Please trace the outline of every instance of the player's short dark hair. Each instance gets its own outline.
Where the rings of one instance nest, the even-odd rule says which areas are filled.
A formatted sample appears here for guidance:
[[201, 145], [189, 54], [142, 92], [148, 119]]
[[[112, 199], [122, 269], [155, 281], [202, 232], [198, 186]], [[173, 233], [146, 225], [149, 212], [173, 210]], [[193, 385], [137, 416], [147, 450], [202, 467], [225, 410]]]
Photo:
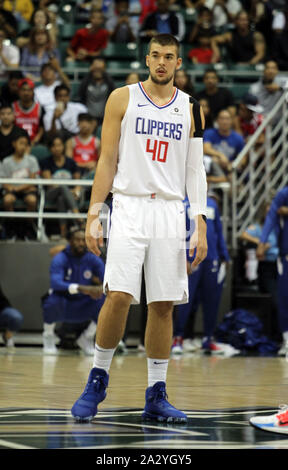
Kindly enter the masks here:
[[163, 33], [153, 36], [151, 39], [148, 46], [148, 55], [150, 52], [152, 44], [158, 44], [162, 46], [168, 46], [172, 45], [176, 47], [177, 53], [177, 57], [179, 57], [180, 45], [179, 40], [178, 42], [177, 38], [170, 34]]

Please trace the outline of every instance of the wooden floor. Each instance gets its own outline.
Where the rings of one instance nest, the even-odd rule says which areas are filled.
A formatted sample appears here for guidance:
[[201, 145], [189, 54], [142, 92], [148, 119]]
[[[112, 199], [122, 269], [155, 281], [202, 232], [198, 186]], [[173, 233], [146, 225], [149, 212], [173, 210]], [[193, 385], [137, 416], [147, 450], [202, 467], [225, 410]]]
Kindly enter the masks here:
[[[147, 385], [146, 355], [132, 351], [125, 355], [115, 355], [112, 364], [107, 398], [99, 407], [99, 413], [91, 424], [82, 426], [73, 422], [69, 409], [84, 389], [93, 359], [75, 351], [64, 351], [58, 356], [44, 356], [40, 347], [19, 347], [9, 354], [3, 346], [0, 353], [0, 448], [97, 448], [105, 444], [98, 438], [105, 436], [106, 447], [109, 435], [114, 436], [109, 448], [127, 447], [146, 447], [143, 428], [152, 430], [154, 447], [163, 447], [163, 425], [145, 426], [141, 425], [141, 413], [144, 403], [144, 396]], [[170, 403], [188, 413], [189, 426], [182, 430], [169, 428], [171, 440], [166, 439], [164, 447], [196, 448], [230, 446], [234, 448], [257, 448], [274, 442], [282, 448], [288, 448], [288, 438], [253, 429], [248, 422], [250, 417], [257, 413], [276, 411], [279, 404], [288, 402], [288, 363], [285, 358], [269, 357], [226, 357], [206, 356], [199, 353], [191, 353], [178, 357], [171, 357], [167, 381], [167, 389]], [[48, 442], [47, 435], [53, 431], [55, 436], [55, 422], [57, 431], [62, 437], [52, 444]], [[210, 430], [222, 428], [221, 438], [216, 434]], [[75, 443], [75, 435], [79, 431], [82, 438]], [[83, 440], [83, 431], [87, 432], [88, 440]], [[98, 437], [97, 442], [92, 439], [96, 432]], [[207, 434], [204, 440], [198, 437]], [[137, 429], [137, 437], [132, 433]]]

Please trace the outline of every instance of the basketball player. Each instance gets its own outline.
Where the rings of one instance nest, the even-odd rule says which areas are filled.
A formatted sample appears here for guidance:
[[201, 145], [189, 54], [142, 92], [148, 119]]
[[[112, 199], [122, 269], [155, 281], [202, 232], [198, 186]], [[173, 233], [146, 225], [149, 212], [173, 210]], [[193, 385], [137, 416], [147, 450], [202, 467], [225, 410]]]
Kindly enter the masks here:
[[172, 317], [173, 305], [188, 302], [188, 289], [185, 246], [185, 213], [183, 202], [186, 189], [197, 228], [191, 238], [190, 251], [197, 254], [193, 263], [196, 267], [207, 255], [206, 228], [206, 204], [207, 192], [206, 177], [203, 162], [203, 142], [204, 116], [198, 102], [173, 86], [175, 72], [181, 65], [178, 40], [168, 34], [160, 34], [151, 39], [146, 60], [150, 77], [145, 81], [114, 90], [107, 101], [102, 131], [101, 152], [93, 184], [86, 228], [86, 240], [88, 248], [98, 256], [103, 242], [103, 234], [99, 221], [99, 210], [111, 189], [113, 193], [113, 205], [105, 274], [103, 284], [107, 297], [99, 315], [97, 328], [94, 361], [85, 390], [72, 408], [72, 415], [79, 421], [89, 421], [96, 415], [98, 404], [105, 399], [110, 366], [115, 349], [123, 336], [130, 304], [139, 302], [140, 296], [142, 266], [144, 266], [148, 314], [145, 337], [148, 366], [148, 385], [143, 420], [186, 423], [188, 417], [167, 402], [166, 387], [166, 378], [173, 333]]

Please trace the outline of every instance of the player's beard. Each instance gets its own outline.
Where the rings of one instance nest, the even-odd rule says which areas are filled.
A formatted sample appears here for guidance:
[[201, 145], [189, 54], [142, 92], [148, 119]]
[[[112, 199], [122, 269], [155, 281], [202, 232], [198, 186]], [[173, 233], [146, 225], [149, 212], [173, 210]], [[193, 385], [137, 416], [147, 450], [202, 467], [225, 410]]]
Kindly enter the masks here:
[[174, 81], [174, 78], [175, 72], [169, 76], [166, 76], [168, 77], [162, 79], [158, 79], [157, 76], [150, 72], [150, 75], [152, 82], [158, 85], [166, 85], [172, 81]]

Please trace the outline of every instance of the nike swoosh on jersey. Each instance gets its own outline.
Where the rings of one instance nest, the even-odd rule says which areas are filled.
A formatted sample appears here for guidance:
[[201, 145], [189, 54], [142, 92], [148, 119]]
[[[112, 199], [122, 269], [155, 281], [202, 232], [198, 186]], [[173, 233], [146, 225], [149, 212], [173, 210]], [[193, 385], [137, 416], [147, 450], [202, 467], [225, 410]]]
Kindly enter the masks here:
[[138, 102], [138, 107], [140, 107], [149, 106], [149, 102], [148, 104], [139, 104]]

